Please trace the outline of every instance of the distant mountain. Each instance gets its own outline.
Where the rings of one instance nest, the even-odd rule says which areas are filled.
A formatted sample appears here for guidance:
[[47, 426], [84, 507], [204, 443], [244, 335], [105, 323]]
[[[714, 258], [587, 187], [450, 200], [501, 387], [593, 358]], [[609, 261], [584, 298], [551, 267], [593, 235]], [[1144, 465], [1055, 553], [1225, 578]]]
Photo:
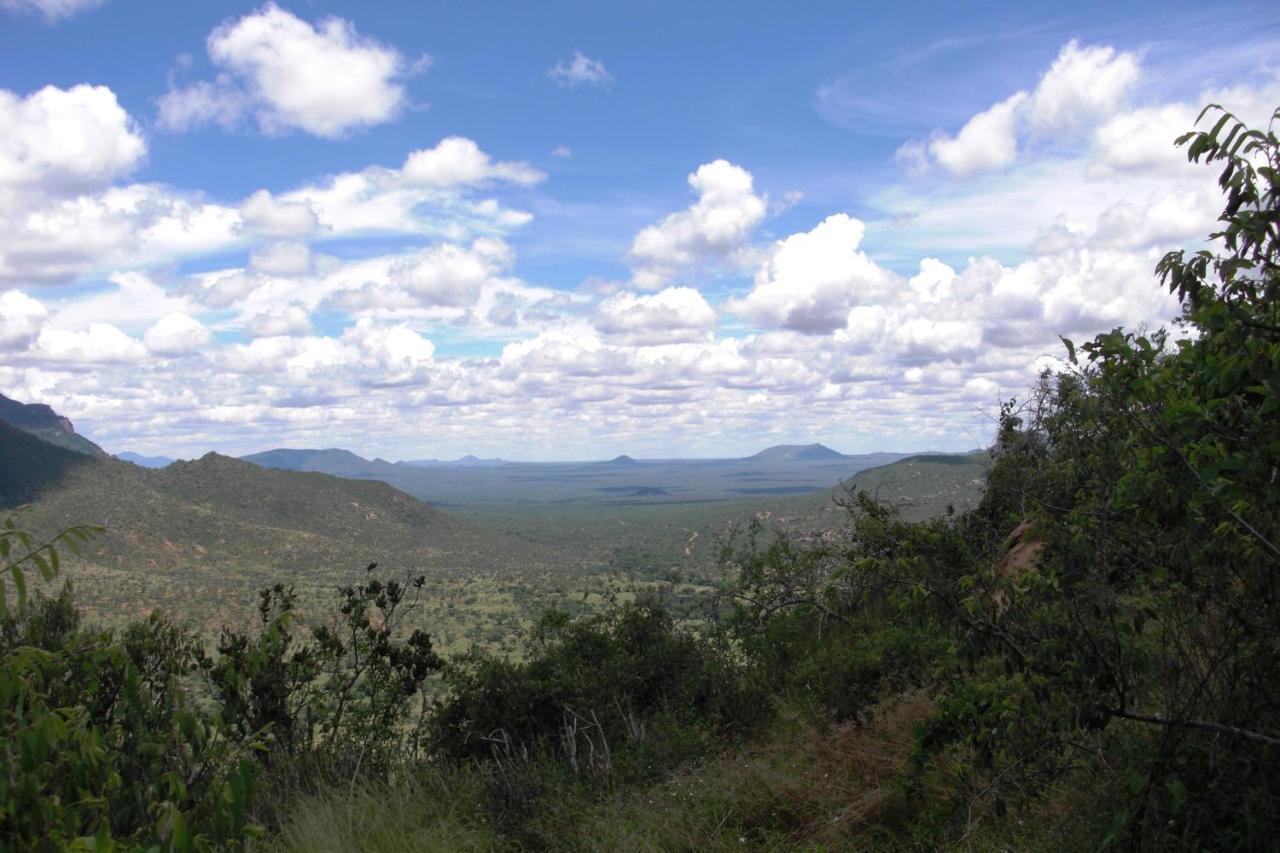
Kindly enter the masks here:
[[468, 454], [451, 463], [463, 466], [479, 466], [502, 465], [507, 464], [506, 461], [500, 458], [480, 458], [472, 454]]
[[128, 462], [147, 468], [164, 468], [176, 460], [165, 456], [145, 456], [128, 451], [115, 454], [117, 459]]
[[846, 456], [819, 443], [805, 445], [778, 445], [767, 448], [747, 458], [752, 460], [771, 461], [807, 461], [838, 460], [846, 458]]
[[622, 454], [611, 459], [600, 463], [595, 463], [602, 465], [635, 467], [644, 464], [626, 454]]
[[416, 467], [458, 466], [463, 467], [488, 467], [512, 464], [501, 458], [479, 458], [471, 453], [455, 460], [441, 460], [437, 459], [421, 460], [405, 460], [396, 464], [407, 466]]
[[51, 444], [90, 456], [103, 457], [107, 455], [103, 449], [91, 441], [76, 433], [70, 420], [58, 414], [46, 404], [25, 404], [0, 394], [0, 419]]
[[276, 449], [244, 456], [243, 460], [265, 468], [304, 472], [315, 472], [350, 478], [376, 478], [396, 473], [396, 465], [381, 459], [367, 460], [347, 450], [333, 448], [329, 449]]

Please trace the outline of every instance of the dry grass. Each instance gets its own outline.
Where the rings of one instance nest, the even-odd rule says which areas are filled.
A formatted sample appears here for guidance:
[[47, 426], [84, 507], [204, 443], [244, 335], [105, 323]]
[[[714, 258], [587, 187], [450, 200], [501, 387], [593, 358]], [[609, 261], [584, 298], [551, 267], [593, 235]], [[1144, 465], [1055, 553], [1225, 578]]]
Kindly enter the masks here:
[[906, 765], [916, 725], [928, 715], [932, 706], [926, 694], [914, 693], [883, 702], [870, 725], [823, 724], [810, 713], [786, 710], [765, 738], [750, 743], [726, 757], [676, 775], [641, 792], [606, 801], [581, 818], [570, 848], [584, 850], [759, 850], [884, 848], [884, 822], [906, 805], [896, 781]]
[[273, 843], [274, 850], [313, 853], [360, 851], [370, 853], [417, 853], [421, 851], [489, 851], [503, 849], [493, 829], [486, 825], [476, 806], [479, 800], [474, 791], [466, 790], [465, 781], [448, 776], [426, 773], [421, 777], [394, 784], [370, 784], [349, 789], [338, 785], [323, 794], [296, 798], [290, 804], [287, 819]]

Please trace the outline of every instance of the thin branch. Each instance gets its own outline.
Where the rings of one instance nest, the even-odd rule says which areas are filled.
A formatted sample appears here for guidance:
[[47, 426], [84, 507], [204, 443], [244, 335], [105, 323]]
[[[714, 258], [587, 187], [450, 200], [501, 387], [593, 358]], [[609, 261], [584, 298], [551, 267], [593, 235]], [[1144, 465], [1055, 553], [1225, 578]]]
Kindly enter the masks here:
[[1196, 720], [1170, 720], [1155, 716], [1147, 716], [1128, 712], [1117, 709], [1107, 708], [1107, 713], [1113, 717], [1167, 727], [1183, 727], [1242, 737], [1272, 746], [1280, 747], [1280, 739], [1259, 733], [1228, 725]]

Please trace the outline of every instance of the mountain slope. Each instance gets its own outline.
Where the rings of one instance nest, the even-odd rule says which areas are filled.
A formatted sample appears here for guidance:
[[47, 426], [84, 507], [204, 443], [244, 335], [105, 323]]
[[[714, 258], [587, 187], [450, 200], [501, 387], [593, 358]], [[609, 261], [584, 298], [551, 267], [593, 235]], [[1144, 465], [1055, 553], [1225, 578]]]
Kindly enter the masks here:
[[68, 565], [79, 599], [94, 618], [112, 622], [161, 606], [210, 630], [253, 614], [257, 589], [278, 581], [297, 586], [304, 610], [375, 562], [396, 570], [423, 571], [435, 582], [455, 586], [479, 574], [510, 573], [518, 555], [520, 571], [538, 571], [552, 563], [541, 548], [456, 519], [381, 482], [314, 473], [264, 469], [251, 463], [214, 454], [152, 470], [109, 457], [91, 458], [46, 443], [22, 431], [0, 423], [0, 512], [28, 502], [19, 519], [22, 527], [46, 538], [70, 524], [100, 524], [107, 530]]
[[86, 455], [101, 457], [108, 455], [98, 445], [76, 433], [70, 420], [57, 414], [51, 407], [43, 404], [25, 404], [0, 394], [0, 419], [15, 427], [38, 437], [51, 444]]
[[13, 508], [39, 499], [41, 495], [54, 488], [78, 467], [93, 464], [92, 457], [47, 442], [26, 431], [0, 420], [0, 507]]
[[884, 466], [870, 469], [859, 473], [824, 495], [827, 501], [844, 494], [847, 488], [866, 492], [874, 497], [895, 507], [904, 519], [915, 521], [941, 515], [949, 505], [960, 511], [971, 508], [977, 504], [985, 490], [986, 473], [990, 463], [990, 453], [981, 450], [963, 454], [927, 454], [908, 457]]

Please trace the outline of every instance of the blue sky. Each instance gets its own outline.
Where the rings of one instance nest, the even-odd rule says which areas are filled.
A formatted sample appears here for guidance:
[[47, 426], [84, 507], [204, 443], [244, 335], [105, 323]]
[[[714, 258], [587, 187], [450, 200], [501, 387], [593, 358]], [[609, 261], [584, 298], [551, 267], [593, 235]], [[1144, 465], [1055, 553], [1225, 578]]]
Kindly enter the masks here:
[[1175, 310], [1149, 275], [1161, 251], [1203, 240], [1217, 208], [1211, 173], [1185, 165], [1169, 143], [1209, 98], [1259, 122], [1278, 105], [1278, 14], [1272, 4], [907, 4], [885, 9], [849, 4], [418, 4], [165, 4], [114, 0], [0, 0], [0, 114], [15, 131], [0, 147], [0, 258], [0, 392], [53, 404], [109, 449], [191, 455], [210, 449], [239, 453], [275, 446], [338, 445], [391, 458], [479, 454], [523, 458], [739, 454], [775, 442], [821, 440], [841, 449], [963, 449], [985, 442], [998, 400], [1021, 391], [1058, 352], [1057, 333], [1083, 336], [1117, 325], [1159, 325]]

